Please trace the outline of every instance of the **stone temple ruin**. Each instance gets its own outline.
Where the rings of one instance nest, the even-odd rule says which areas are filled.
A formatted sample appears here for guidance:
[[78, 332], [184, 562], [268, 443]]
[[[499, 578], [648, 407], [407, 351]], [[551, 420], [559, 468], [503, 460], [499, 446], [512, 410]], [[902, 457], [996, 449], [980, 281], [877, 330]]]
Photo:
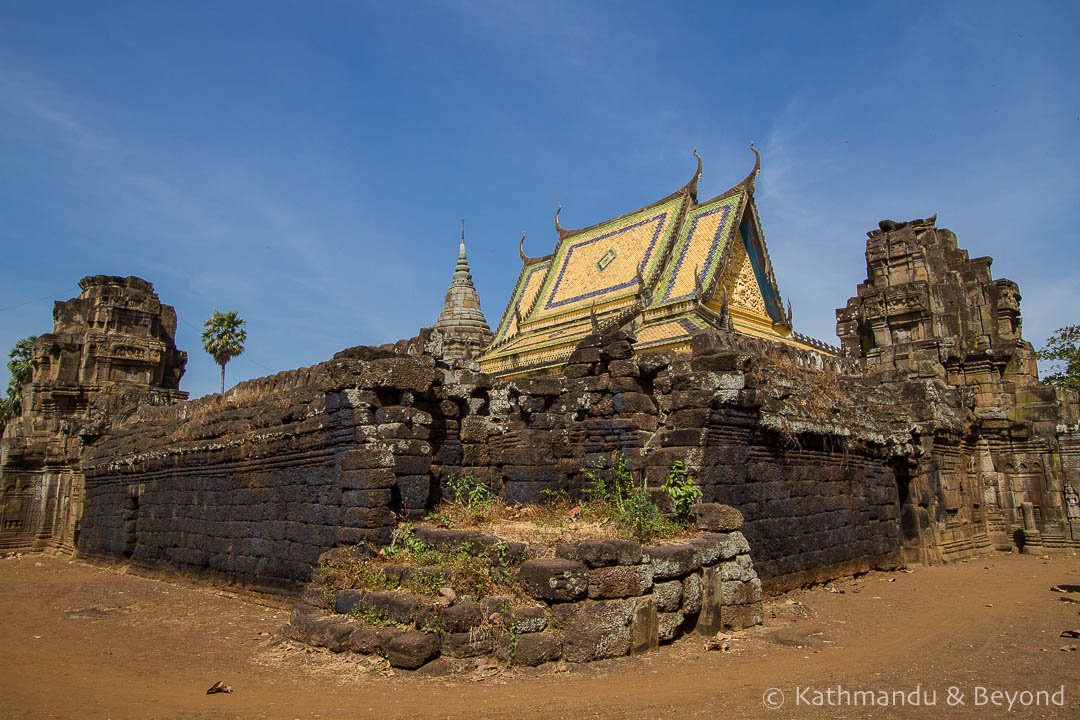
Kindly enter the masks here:
[[[300, 597], [291, 625], [296, 636], [331, 647], [381, 652], [404, 668], [434, 656], [508, 652], [496, 639], [477, 645], [470, 623], [491, 613], [520, 619], [517, 661], [588, 660], [644, 649], [694, 629], [711, 632], [760, 622], [760, 595], [876, 568], [943, 562], [993, 548], [1043, 553], [1080, 545], [1080, 397], [1039, 383], [1032, 345], [1022, 339], [1017, 284], [990, 276], [991, 258], [971, 258], [933, 218], [880, 224], [866, 242], [867, 279], [836, 314], [840, 348], [798, 334], [782, 302], [753, 198], [758, 163], [746, 179], [711, 201], [697, 202], [701, 161], [690, 183], [657, 203], [580, 231], [558, 228], [557, 247], [542, 259], [524, 255], [517, 285], [493, 333], [481, 311], [461, 237], [458, 261], [439, 321], [415, 337], [379, 347], [352, 347], [321, 364], [241, 383], [227, 393], [188, 401], [179, 386], [187, 356], [174, 347], [175, 315], [140, 278], [86, 277], [79, 298], [55, 304], [53, 333], [38, 337], [21, 413], [4, 430], [0, 463], [0, 548], [68, 551], [84, 557], [197, 576]], [[542, 503], [546, 490], [580, 490], [585, 469], [620, 452], [653, 487], [681, 460], [703, 490], [699, 539], [663, 546], [565, 546], [555, 559], [537, 559], [514, 545], [515, 571], [538, 605], [519, 609], [488, 597], [446, 614], [441, 633], [355, 627], [313, 611], [312, 569], [358, 543], [387, 544], [400, 517], [419, 521], [445, 496], [448, 479], [470, 473], [510, 503]], [[422, 628], [422, 602], [341, 591], [337, 611], [379, 601], [400, 627]], [[496, 539], [420, 527], [433, 544], [489, 548]]]

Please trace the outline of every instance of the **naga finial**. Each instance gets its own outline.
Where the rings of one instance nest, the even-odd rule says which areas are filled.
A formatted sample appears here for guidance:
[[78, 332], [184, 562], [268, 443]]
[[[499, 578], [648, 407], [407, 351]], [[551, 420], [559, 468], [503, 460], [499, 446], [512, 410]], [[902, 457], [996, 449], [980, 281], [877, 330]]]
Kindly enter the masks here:
[[639, 302], [642, 308], [643, 309], [649, 305], [651, 300], [641, 269], [640, 264], [636, 269], [636, 279], [638, 286], [636, 294]]
[[787, 325], [789, 329], [793, 329], [792, 318], [792, 306], [789, 298], [787, 302], [786, 319]]
[[724, 329], [730, 331], [733, 329], [728, 303], [727, 289], [723, 288], [722, 294], [720, 315], [721, 313]]
[[697, 202], [697, 195], [698, 183], [702, 174], [702, 157], [698, 154], [696, 146], [693, 149], [693, 154], [697, 159], [697, 167], [693, 177], [687, 185], [687, 187], [694, 201]]
[[593, 333], [599, 333], [600, 329], [595, 310], [595, 301], [594, 299], [590, 307], [590, 321]]
[[703, 302], [704, 290], [701, 279], [699, 266], [695, 266], [694, 274], [695, 290], [696, 297], [699, 302]]
[[560, 202], [557, 206], [557, 210], [555, 216], [555, 226], [557, 231], [561, 236], [565, 229], [560, 225], [559, 220], [559, 216], [561, 212], [562, 207]]
[[523, 246], [525, 238], [525, 233], [523, 230], [521, 239], [519, 243], [519, 251], [520, 257], [523, 263], [527, 263], [529, 257], [524, 253]]
[[760, 172], [760, 154], [754, 145], [754, 141], [750, 141], [750, 149], [755, 153], [755, 163], [753, 168], [746, 178], [739, 185], [745, 187], [752, 193], [755, 191], [755, 178]]

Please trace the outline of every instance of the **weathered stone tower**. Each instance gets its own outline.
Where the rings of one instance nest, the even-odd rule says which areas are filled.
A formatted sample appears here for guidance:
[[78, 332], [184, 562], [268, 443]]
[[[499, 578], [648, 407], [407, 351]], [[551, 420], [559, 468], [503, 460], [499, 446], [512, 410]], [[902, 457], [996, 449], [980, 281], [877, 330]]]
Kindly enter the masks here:
[[445, 296], [443, 311], [434, 326], [444, 337], [442, 355], [444, 359], [472, 359], [480, 355], [481, 351], [491, 343], [493, 335], [481, 309], [479, 297], [475, 289], [467, 259], [464, 235], [464, 221], [462, 221], [462, 229], [457, 263], [451, 284]]
[[1040, 384], [1033, 346], [1022, 338], [1018, 287], [1012, 280], [992, 278], [990, 257], [969, 258], [951, 231], [936, 227], [936, 217], [901, 223], [885, 221], [867, 236], [867, 278], [844, 308], [837, 310], [837, 333], [847, 354], [860, 358], [868, 376], [895, 387], [898, 404], [909, 405], [922, 425], [920, 459], [909, 468], [897, 467], [903, 540], [909, 560], [945, 558], [990, 545], [1005, 549], [1014, 544], [1039, 548], [1076, 544], [1067, 509], [1070, 485], [1075, 485], [1079, 463], [1076, 394]]
[[54, 303], [54, 332], [39, 336], [35, 342], [32, 381], [23, 387], [22, 413], [7, 425], [0, 446], [0, 548], [73, 548], [77, 523], [82, 513], [83, 481], [79, 460], [83, 447], [143, 404], [169, 404], [187, 398], [178, 388], [188, 356], [175, 347], [176, 311], [170, 306], [161, 304], [151, 284], [138, 277], [87, 276], [78, 283], [82, 293], [72, 300]]

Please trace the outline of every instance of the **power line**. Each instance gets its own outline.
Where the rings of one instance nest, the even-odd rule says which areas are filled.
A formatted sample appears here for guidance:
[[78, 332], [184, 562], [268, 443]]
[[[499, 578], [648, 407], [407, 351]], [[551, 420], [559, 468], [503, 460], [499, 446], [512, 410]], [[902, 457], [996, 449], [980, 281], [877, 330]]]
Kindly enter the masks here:
[[28, 305], [55, 297], [55, 296], [59, 294], [50, 294], [37, 299], [28, 300], [22, 303], [4, 308], [0, 308], [0, 312], [3, 312], [19, 308]]

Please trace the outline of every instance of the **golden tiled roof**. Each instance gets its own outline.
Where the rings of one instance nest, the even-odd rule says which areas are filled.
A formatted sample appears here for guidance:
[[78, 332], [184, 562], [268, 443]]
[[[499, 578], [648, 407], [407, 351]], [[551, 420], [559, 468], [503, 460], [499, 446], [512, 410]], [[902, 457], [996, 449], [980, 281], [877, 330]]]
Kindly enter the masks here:
[[522, 254], [523, 268], [493, 341], [479, 361], [484, 371], [498, 375], [524, 374], [563, 363], [579, 341], [597, 328], [620, 326], [635, 333], [637, 352], [663, 348], [688, 349], [691, 335], [710, 329], [726, 329], [797, 345], [806, 345], [793, 331], [781, 308], [781, 301], [753, 200], [755, 179], [760, 167], [760, 157], [755, 149], [755, 167], [743, 181], [712, 200], [698, 204], [696, 193], [701, 164], [690, 183], [668, 197], [642, 209], [582, 230], [567, 230], [556, 223], [559, 239], [553, 255], [535, 260]]
[[655, 277], [685, 208], [690, 200], [686, 194], [679, 194], [659, 204], [561, 239], [538, 297], [527, 318], [528, 323], [548, 323], [563, 315], [586, 312], [593, 305], [617, 306], [633, 302], [639, 287], [639, 276], [648, 285]]

